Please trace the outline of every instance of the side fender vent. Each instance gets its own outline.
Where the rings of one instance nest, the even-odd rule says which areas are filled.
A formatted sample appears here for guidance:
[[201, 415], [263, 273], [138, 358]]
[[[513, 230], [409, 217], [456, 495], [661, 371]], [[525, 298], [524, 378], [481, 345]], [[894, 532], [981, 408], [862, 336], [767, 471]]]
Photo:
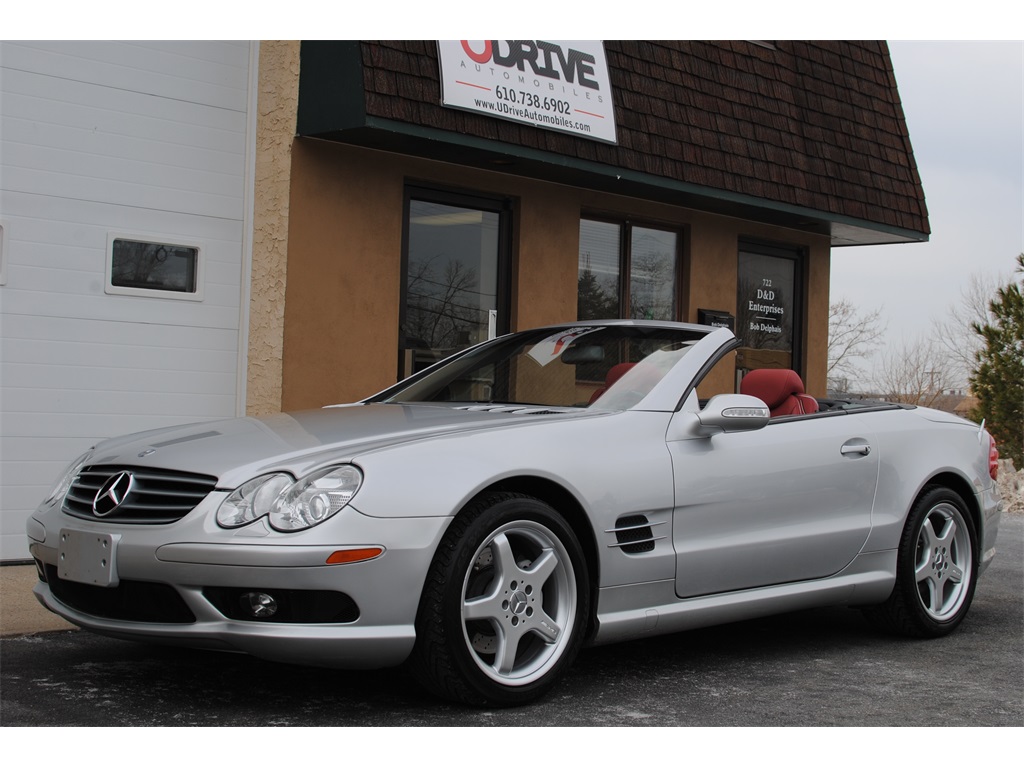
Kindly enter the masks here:
[[647, 517], [643, 515], [629, 515], [621, 517], [617, 520], [614, 527], [605, 532], [615, 534], [616, 541], [608, 546], [620, 548], [622, 552], [633, 555], [653, 551], [655, 547], [655, 542], [666, 537], [655, 535], [653, 527], [665, 524], [662, 522], [651, 524]]

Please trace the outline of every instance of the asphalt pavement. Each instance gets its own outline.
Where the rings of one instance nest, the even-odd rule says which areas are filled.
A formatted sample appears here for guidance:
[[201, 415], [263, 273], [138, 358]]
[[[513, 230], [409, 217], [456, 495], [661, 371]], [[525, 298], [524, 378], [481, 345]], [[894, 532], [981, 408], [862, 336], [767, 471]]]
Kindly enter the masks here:
[[[922, 726], [1024, 726], [1024, 517], [1003, 516], [996, 560], [980, 582], [970, 614], [955, 634], [935, 641], [908, 640], [876, 633], [854, 609], [834, 608], [807, 611], [617, 645], [585, 649], [564, 681], [543, 701], [510, 710], [476, 710], [442, 703], [423, 692], [403, 669], [362, 672], [329, 671], [270, 663], [240, 655], [166, 648], [99, 637], [83, 631], [61, 629], [0, 637], [0, 723], [4, 726]], [[6, 626], [15, 599], [4, 590], [1, 623]]]

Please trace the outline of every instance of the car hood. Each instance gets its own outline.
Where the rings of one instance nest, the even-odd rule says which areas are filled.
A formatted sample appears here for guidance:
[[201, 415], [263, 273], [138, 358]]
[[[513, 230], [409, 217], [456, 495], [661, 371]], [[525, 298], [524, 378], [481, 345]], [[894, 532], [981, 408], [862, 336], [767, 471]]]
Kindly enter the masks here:
[[499, 428], [586, 416], [585, 410], [553, 411], [541, 408], [505, 407], [456, 407], [444, 405], [354, 404], [297, 412], [190, 424], [149, 431], [107, 440], [97, 445], [88, 463], [160, 468], [218, 476], [220, 487], [232, 487], [262, 472], [285, 470], [299, 475], [322, 463], [351, 461], [360, 454], [403, 442], [463, 431]]

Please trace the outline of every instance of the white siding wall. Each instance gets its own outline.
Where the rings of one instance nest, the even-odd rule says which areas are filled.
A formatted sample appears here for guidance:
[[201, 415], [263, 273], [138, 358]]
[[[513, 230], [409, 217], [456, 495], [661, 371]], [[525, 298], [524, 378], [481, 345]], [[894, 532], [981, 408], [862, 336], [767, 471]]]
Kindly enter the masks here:
[[[181, 422], [232, 416], [242, 407], [237, 393], [240, 321], [246, 217], [250, 46], [247, 42], [0, 42], [0, 224], [3, 228], [2, 283], [0, 287], [0, 560], [26, 558], [25, 521], [65, 465], [99, 438]], [[202, 301], [105, 294], [108, 234], [198, 245], [205, 263]]]

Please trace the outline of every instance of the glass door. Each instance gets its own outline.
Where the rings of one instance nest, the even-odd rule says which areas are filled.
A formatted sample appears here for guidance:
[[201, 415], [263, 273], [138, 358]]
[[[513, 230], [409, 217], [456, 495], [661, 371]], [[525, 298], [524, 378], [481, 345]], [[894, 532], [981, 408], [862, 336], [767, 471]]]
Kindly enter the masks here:
[[399, 377], [404, 378], [466, 347], [508, 331], [507, 280], [509, 214], [506, 202], [411, 189], [407, 195], [404, 261], [404, 293], [399, 356]]
[[738, 380], [750, 370], [762, 368], [794, 369], [801, 374], [799, 342], [801, 337], [802, 323], [800, 284], [801, 250], [741, 243], [739, 258], [736, 334], [744, 342], [737, 355]]

